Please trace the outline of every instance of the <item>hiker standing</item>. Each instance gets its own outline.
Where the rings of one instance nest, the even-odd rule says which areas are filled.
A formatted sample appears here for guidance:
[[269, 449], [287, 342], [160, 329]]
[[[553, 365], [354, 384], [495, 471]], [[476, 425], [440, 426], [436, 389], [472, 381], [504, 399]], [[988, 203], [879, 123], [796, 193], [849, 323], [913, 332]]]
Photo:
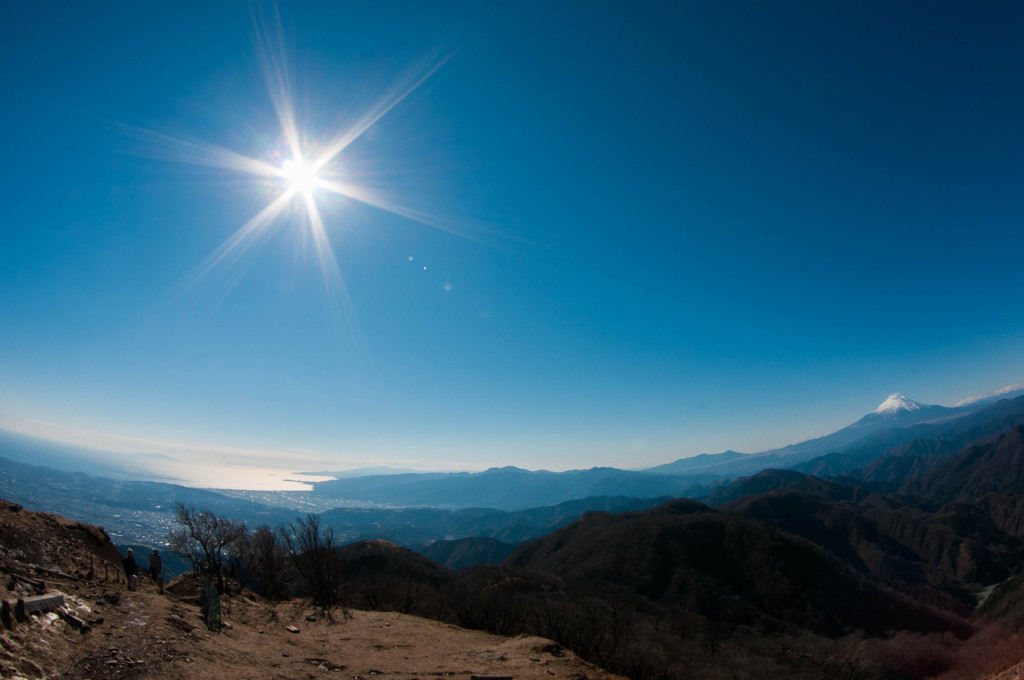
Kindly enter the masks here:
[[123, 561], [124, 570], [128, 581], [128, 590], [132, 591], [136, 591], [138, 570], [134, 557], [133, 549], [128, 549], [126, 556]]

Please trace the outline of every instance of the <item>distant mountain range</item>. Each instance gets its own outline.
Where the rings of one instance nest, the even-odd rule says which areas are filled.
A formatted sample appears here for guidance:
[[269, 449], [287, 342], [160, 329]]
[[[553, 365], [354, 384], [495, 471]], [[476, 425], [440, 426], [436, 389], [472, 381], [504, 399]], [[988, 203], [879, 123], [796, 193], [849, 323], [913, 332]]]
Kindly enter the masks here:
[[[584, 498], [605, 497], [657, 498], [662, 497], [700, 497], [738, 477], [749, 476], [769, 468], [792, 469], [821, 476], [834, 475], [857, 469], [888, 451], [912, 445], [915, 440], [928, 440], [934, 452], [955, 450], [984, 435], [1003, 432], [1024, 419], [1024, 389], [954, 407], [922, 404], [899, 394], [890, 395], [875, 410], [834, 433], [773, 450], [750, 454], [733, 451], [689, 457], [640, 471], [605, 467], [561, 472], [531, 471], [509, 466], [478, 472], [444, 472], [424, 473], [375, 467], [336, 475], [336, 479], [312, 483], [312, 492], [304, 495], [318, 508], [359, 505], [399, 508], [490, 508], [508, 512], [553, 505]], [[111, 464], [111, 459], [95, 460], [92, 449], [84, 449], [0, 431], [0, 456], [20, 462], [123, 479], [131, 477], [130, 473]]]
[[983, 436], [985, 423], [991, 432], [1004, 432], [1024, 417], [1024, 395], [1014, 399], [980, 400], [957, 408], [921, 404], [894, 393], [876, 409], [852, 424], [828, 435], [778, 449], [748, 455], [732, 451], [714, 455], [705, 454], [636, 472], [607, 467], [562, 472], [530, 471], [513, 467], [495, 468], [477, 473], [413, 473], [365, 476], [314, 483], [314, 495], [322, 498], [383, 504], [391, 506], [452, 508], [487, 507], [511, 511], [596, 496], [625, 496], [642, 498], [699, 496], [730, 480], [771, 468], [801, 468], [809, 462], [831, 456], [836, 465], [827, 473], [838, 474], [844, 469], [856, 469], [888, 450], [924, 438], [938, 439], [947, 451], [967, 444], [971, 436]]
[[[261, 525], [274, 526], [289, 523], [307, 512], [227, 495], [210, 490], [156, 482], [125, 481], [26, 464], [0, 457], [0, 498], [14, 501], [29, 509], [52, 511], [75, 519], [103, 526], [120, 545], [161, 547], [174, 523], [175, 503], [179, 501], [203, 511], [246, 522], [252, 530]], [[509, 512], [491, 508], [470, 508], [462, 509], [353, 507], [337, 508], [320, 513], [324, 525], [331, 527], [339, 544], [371, 539], [382, 539], [427, 552], [440, 562], [458, 566], [503, 559], [515, 544], [550, 533], [593, 511], [617, 512], [647, 509], [665, 501], [668, 497], [632, 498], [621, 496], [577, 499], [558, 504]], [[301, 499], [303, 492], [290, 492]]]
[[143, 476], [141, 469], [127, 469], [123, 463], [125, 457], [98, 450], [30, 436], [6, 430], [0, 429], [0, 456], [18, 462], [43, 466], [66, 472], [81, 472], [119, 479], [138, 479]]
[[606, 496], [624, 496], [637, 498], [678, 497], [703, 484], [716, 483], [724, 478], [720, 475], [689, 475], [685, 477], [613, 468], [595, 468], [562, 472], [530, 471], [514, 467], [502, 467], [475, 473], [413, 473], [343, 479], [314, 483], [314, 495], [324, 498], [332, 498], [401, 507], [468, 508], [494, 508], [509, 511], [556, 504], [582, 498]]
[[994, 407], [997, 403], [1024, 396], [1024, 390], [1016, 390], [999, 396], [979, 399], [968, 404], [955, 407], [922, 404], [911, 400], [898, 393], [892, 394], [873, 411], [850, 425], [830, 434], [783, 447], [753, 454], [740, 454], [734, 451], [680, 459], [671, 463], [650, 468], [645, 471], [672, 474], [688, 474], [699, 472], [710, 475], [735, 476], [755, 473], [766, 468], [788, 468], [823, 455], [857, 449], [877, 440], [896, 445], [912, 440], [916, 435], [907, 439], [898, 431], [918, 425], [941, 425]]

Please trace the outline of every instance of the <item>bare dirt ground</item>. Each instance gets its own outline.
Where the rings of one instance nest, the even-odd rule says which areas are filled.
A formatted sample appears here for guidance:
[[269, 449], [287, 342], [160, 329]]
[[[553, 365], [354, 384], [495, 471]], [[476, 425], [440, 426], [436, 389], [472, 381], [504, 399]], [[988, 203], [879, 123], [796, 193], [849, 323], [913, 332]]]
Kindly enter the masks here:
[[118, 552], [103, 530], [49, 514], [25, 511], [15, 504], [0, 500], [0, 597], [13, 611], [16, 601], [62, 593], [64, 605], [0, 623], [0, 680], [55, 678], [73, 680], [166, 678], [171, 680], [225, 678], [229, 680], [254, 679], [331, 678], [397, 680], [499, 676], [522, 680], [615, 680], [619, 678], [581, 660], [550, 641], [533, 637], [507, 638], [395, 613], [335, 610], [329, 617], [300, 600], [274, 604], [245, 591], [221, 599], [221, 627], [215, 632], [208, 631], [200, 615], [197, 582], [184, 579], [159, 593], [155, 583], [140, 574], [138, 591], [126, 591]]
[[336, 677], [405, 680], [445, 677], [504, 676], [525, 680], [575, 679], [610, 680], [616, 677], [580, 660], [549, 641], [538, 638], [504, 638], [396, 613], [350, 611], [347, 617], [338, 612], [330, 619], [296, 601], [273, 606], [243, 596], [231, 598], [222, 617], [226, 624], [219, 633], [206, 631], [195, 605], [145, 591], [125, 593], [112, 609], [111, 621], [84, 635], [74, 660], [52, 676], [62, 678], [198, 678], [221, 677], [263, 679]]
[[109, 604], [92, 614], [104, 618], [87, 633], [78, 633], [58, 618], [42, 616], [4, 635], [11, 651], [21, 650], [31, 663], [16, 669], [25, 676], [76, 679], [113, 678], [247, 678], [260, 679], [332, 677], [407, 680], [443, 677], [504, 676], [525, 680], [575, 679], [610, 680], [616, 677], [582, 661], [548, 640], [530, 637], [506, 638], [394, 613], [350, 611], [346, 617], [337, 612], [331, 620], [296, 602], [273, 606], [243, 597], [234, 597], [219, 634], [205, 629], [197, 606], [146, 589], [123, 593], [116, 604]]

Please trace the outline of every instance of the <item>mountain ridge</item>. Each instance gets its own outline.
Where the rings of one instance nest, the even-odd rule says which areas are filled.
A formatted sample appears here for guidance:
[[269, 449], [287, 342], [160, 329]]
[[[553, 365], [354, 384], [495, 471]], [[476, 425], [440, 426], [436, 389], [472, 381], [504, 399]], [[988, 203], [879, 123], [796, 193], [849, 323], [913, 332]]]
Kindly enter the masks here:
[[[997, 410], [1003, 403], [1017, 403], [1024, 411], [1024, 396], [1015, 396], [1017, 391], [1003, 396], [981, 399], [963, 406], [955, 407], [922, 404], [908, 399], [899, 393], [892, 394], [874, 410], [849, 425], [829, 434], [763, 452], [744, 454], [728, 451], [721, 454], [701, 454], [700, 470], [707, 475], [719, 474], [732, 477], [753, 474], [763, 469], [793, 467], [824, 455], [846, 451], [865, 444], [869, 438], [878, 437], [891, 430], [900, 431], [917, 426], [939, 425], [977, 414]], [[649, 469], [665, 473], [681, 474], [691, 466], [687, 457]], [[891, 446], [904, 443], [897, 433]]]

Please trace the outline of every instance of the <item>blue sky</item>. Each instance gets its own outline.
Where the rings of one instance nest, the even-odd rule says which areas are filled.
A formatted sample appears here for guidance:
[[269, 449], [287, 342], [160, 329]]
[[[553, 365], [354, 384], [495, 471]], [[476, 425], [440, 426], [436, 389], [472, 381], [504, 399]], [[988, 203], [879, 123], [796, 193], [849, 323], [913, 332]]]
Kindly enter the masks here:
[[[0, 178], [0, 426], [122, 452], [162, 452], [190, 465], [216, 458], [230, 465], [316, 470], [378, 465], [470, 470], [509, 464], [530, 468], [639, 467], [728, 448], [755, 452], [830, 432], [857, 419], [897, 390], [918, 401], [947, 404], [1024, 381], [1024, 330], [1019, 270], [1024, 171], [1023, 8], [1019, 5], [836, 3], [290, 3], [282, 5], [181, 3], [68, 3], [59, 12], [12, 2], [0, 9], [0, 132], [6, 159]], [[312, 191], [345, 288], [324, 279], [300, 195], [244, 251], [197, 277], [210, 255], [289, 186], [288, 181], [187, 162], [190, 148], [220, 148], [279, 167], [288, 156], [261, 51], [288, 59], [283, 68], [304, 152], [311, 156], [425, 73], [428, 77], [325, 166], [324, 176], [386, 193], [401, 212], [430, 215], [426, 224], [319, 188]]]

